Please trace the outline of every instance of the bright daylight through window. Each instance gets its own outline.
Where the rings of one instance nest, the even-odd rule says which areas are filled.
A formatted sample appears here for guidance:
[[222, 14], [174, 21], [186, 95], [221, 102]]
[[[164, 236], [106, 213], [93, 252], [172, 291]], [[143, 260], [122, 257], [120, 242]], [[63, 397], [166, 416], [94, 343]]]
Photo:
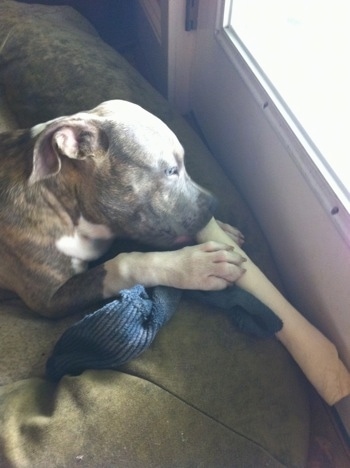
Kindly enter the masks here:
[[316, 151], [327, 180], [335, 191], [341, 192], [343, 201], [349, 207], [350, 197], [350, 152], [349, 148], [350, 122], [350, 0], [226, 0], [227, 15], [226, 23], [233, 31], [261, 69], [319, 151]]

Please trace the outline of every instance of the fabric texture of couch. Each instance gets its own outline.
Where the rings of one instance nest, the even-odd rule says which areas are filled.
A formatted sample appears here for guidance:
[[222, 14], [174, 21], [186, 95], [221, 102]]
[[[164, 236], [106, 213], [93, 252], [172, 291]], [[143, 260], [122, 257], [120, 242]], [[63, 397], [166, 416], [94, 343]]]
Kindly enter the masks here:
[[[46, 320], [33, 314], [16, 298], [3, 295], [0, 312], [0, 467], [69, 467], [79, 465], [89, 467], [121, 466], [126, 467], [261, 467], [305, 467], [309, 441], [309, 405], [307, 384], [291, 357], [276, 339], [256, 339], [239, 331], [223, 309], [183, 298], [175, 314], [160, 331], [149, 349], [136, 359], [125, 364], [118, 370], [88, 370], [77, 376], [65, 376], [56, 384], [44, 379], [45, 364], [57, 340], [67, 328], [81, 318], [83, 314], [55, 321]], [[247, 253], [277, 285], [278, 279], [266, 242], [248, 208], [206, 147], [182, 117], [176, 114], [169, 105], [118, 53], [103, 42], [90, 24], [70, 7], [28, 5], [9, 0], [0, 0], [0, 77], [2, 126], [28, 127], [55, 117], [91, 108], [108, 99], [123, 99], [135, 102], [164, 120], [177, 135], [186, 150], [186, 165], [191, 176], [214, 193], [221, 202], [217, 217], [239, 227], [245, 233]]]

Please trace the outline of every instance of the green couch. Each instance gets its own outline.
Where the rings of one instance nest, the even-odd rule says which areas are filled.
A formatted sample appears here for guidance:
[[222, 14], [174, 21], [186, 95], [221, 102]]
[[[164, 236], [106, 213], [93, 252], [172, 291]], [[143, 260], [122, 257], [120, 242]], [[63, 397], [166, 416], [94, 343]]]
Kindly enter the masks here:
[[[151, 346], [144, 354], [115, 371], [87, 371], [76, 377], [66, 376], [56, 385], [44, 379], [45, 363], [55, 342], [69, 325], [78, 320], [79, 315], [53, 322], [34, 315], [16, 298], [3, 294], [0, 312], [0, 467], [7, 467], [136, 467], [304, 467], [307, 459], [310, 421], [308, 386], [293, 360], [276, 339], [260, 340], [241, 333], [234, 326], [228, 313], [183, 299], [173, 318], [160, 332]], [[137, 103], [161, 118], [172, 128], [186, 149], [186, 165], [193, 178], [216, 194], [220, 201], [218, 218], [240, 227], [246, 238], [245, 250], [275, 283], [279, 283], [267, 244], [249, 210], [226, 175], [197, 135], [181, 116], [177, 115], [168, 104], [118, 53], [103, 42], [89, 23], [70, 7], [52, 7], [23, 4], [8, 0], [0, 0], [0, 77], [2, 125], [27, 127], [52, 118], [91, 108], [107, 99], [126, 99]]]

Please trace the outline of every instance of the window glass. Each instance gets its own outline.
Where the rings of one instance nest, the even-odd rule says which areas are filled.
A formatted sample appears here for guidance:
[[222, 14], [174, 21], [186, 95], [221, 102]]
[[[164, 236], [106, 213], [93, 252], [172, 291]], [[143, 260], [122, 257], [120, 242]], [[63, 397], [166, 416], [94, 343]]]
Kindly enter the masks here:
[[341, 187], [348, 200], [350, 200], [350, 151], [349, 147], [350, 127], [350, 0], [229, 0], [231, 7], [228, 20], [231, 27], [285, 102], [318, 149], [325, 164]]

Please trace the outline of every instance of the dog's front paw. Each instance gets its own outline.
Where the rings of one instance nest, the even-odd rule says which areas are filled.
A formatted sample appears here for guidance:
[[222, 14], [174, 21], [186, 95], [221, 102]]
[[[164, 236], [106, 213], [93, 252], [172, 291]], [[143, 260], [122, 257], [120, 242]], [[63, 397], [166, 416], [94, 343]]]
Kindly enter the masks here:
[[224, 232], [231, 238], [232, 238], [235, 243], [240, 246], [243, 245], [245, 239], [244, 236], [239, 229], [230, 225], [226, 223], [224, 223], [218, 220], [216, 220], [217, 223]]
[[232, 248], [234, 247], [225, 244], [212, 241], [197, 245], [183, 248], [177, 251], [165, 253], [168, 257], [167, 262], [164, 269], [165, 277], [163, 284], [181, 289], [202, 290], [220, 290], [232, 285], [244, 274], [245, 270], [242, 264], [247, 260]]

